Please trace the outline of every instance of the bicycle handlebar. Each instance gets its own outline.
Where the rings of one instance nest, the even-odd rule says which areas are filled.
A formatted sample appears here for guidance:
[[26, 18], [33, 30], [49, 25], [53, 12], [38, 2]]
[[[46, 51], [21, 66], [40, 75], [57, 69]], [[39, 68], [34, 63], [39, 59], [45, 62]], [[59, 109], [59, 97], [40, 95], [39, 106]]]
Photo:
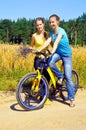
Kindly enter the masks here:
[[47, 50], [44, 52], [40, 52], [35, 50], [31, 48], [25, 48], [21, 47], [20, 49], [19, 47], [19, 50], [23, 56], [24, 54], [25, 58], [27, 54], [32, 53], [38, 55], [43, 55], [44, 57], [48, 57], [46, 56], [51, 55], [51, 52], [48, 50]]
[[[51, 53], [48, 49], [44, 52], [40, 52], [35, 50], [31, 48], [26, 49], [24, 48], [20, 48], [20, 51], [24, 53], [24, 55], [28, 54], [29, 53], [33, 53], [37, 55], [42, 55], [46, 57], [49, 55], [51, 55]], [[26, 46], [28, 44], [24, 41], [23, 40], [23, 45]]]
[[46, 55], [51, 55], [51, 52], [48, 50], [44, 51], [46, 52], [41, 52], [31, 49], [30, 49], [32, 53], [35, 53], [37, 55], [42, 55], [46, 57], [48, 56]]

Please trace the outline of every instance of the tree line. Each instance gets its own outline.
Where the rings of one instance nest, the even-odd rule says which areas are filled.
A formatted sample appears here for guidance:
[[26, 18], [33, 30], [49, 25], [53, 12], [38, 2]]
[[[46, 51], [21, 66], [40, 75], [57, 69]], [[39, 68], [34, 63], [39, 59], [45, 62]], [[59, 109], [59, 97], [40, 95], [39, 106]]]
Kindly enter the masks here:
[[[21, 44], [19, 43], [23, 41], [22, 40], [26, 41], [29, 45], [31, 39], [31, 35], [36, 31], [35, 24], [35, 19], [31, 19], [27, 20], [26, 18], [20, 18], [22, 19], [17, 19], [17, 21], [13, 21], [8, 19], [1, 19], [0, 22], [0, 42], [8, 42]], [[75, 45], [79, 45], [82, 46], [86, 45], [86, 13], [82, 13], [84, 14], [75, 19], [70, 19], [72, 20], [66, 21], [62, 20], [60, 24], [60, 26], [64, 28], [65, 29], [67, 33], [71, 44]], [[45, 19], [45, 27], [47, 31], [51, 31], [50, 30], [49, 24], [47, 19]]]

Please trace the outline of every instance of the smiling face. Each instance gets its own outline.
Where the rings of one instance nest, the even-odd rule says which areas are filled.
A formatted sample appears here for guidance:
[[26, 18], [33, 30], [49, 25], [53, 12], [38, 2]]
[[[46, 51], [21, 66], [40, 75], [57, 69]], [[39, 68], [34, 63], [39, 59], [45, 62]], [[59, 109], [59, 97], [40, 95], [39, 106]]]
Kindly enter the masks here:
[[37, 20], [36, 23], [36, 27], [39, 33], [41, 33], [44, 29], [44, 24], [42, 20]]
[[50, 27], [55, 30], [59, 25], [60, 21], [55, 18], [57, 17], [53, 16], [49, 18]]

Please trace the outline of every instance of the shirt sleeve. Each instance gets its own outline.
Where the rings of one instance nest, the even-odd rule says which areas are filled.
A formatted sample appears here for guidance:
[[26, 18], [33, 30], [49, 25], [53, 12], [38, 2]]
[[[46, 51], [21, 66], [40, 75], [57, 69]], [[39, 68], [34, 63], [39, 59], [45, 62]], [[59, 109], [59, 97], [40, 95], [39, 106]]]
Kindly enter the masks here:
[[58, 36], [60, 34], [64, 35], [65, 33], [64, 29], [60, 29], [58, 32]]

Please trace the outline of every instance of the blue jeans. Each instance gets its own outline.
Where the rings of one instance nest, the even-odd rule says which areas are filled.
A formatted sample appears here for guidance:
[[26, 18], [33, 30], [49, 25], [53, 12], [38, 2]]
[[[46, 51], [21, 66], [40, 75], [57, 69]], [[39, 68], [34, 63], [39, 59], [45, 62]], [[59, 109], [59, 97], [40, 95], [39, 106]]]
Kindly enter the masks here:
[[[52, 70], [58, 78], [64, 78], [65, 75], [66, 80], [66, 84], [68, 92], [68, 99], [70, 100], [74, 99], [74, 94], [75, 94], [73, 81], [72, 80], [72, 56], [60, 56], [60, 55], [56, 53], [52, 55], [49, 59], [49, 66], [50, 66]], [[61, 60], [62, 60], [64, 65], [64, 74], [62, 74], [56, 66], [55, 63], [60, 60]]]

